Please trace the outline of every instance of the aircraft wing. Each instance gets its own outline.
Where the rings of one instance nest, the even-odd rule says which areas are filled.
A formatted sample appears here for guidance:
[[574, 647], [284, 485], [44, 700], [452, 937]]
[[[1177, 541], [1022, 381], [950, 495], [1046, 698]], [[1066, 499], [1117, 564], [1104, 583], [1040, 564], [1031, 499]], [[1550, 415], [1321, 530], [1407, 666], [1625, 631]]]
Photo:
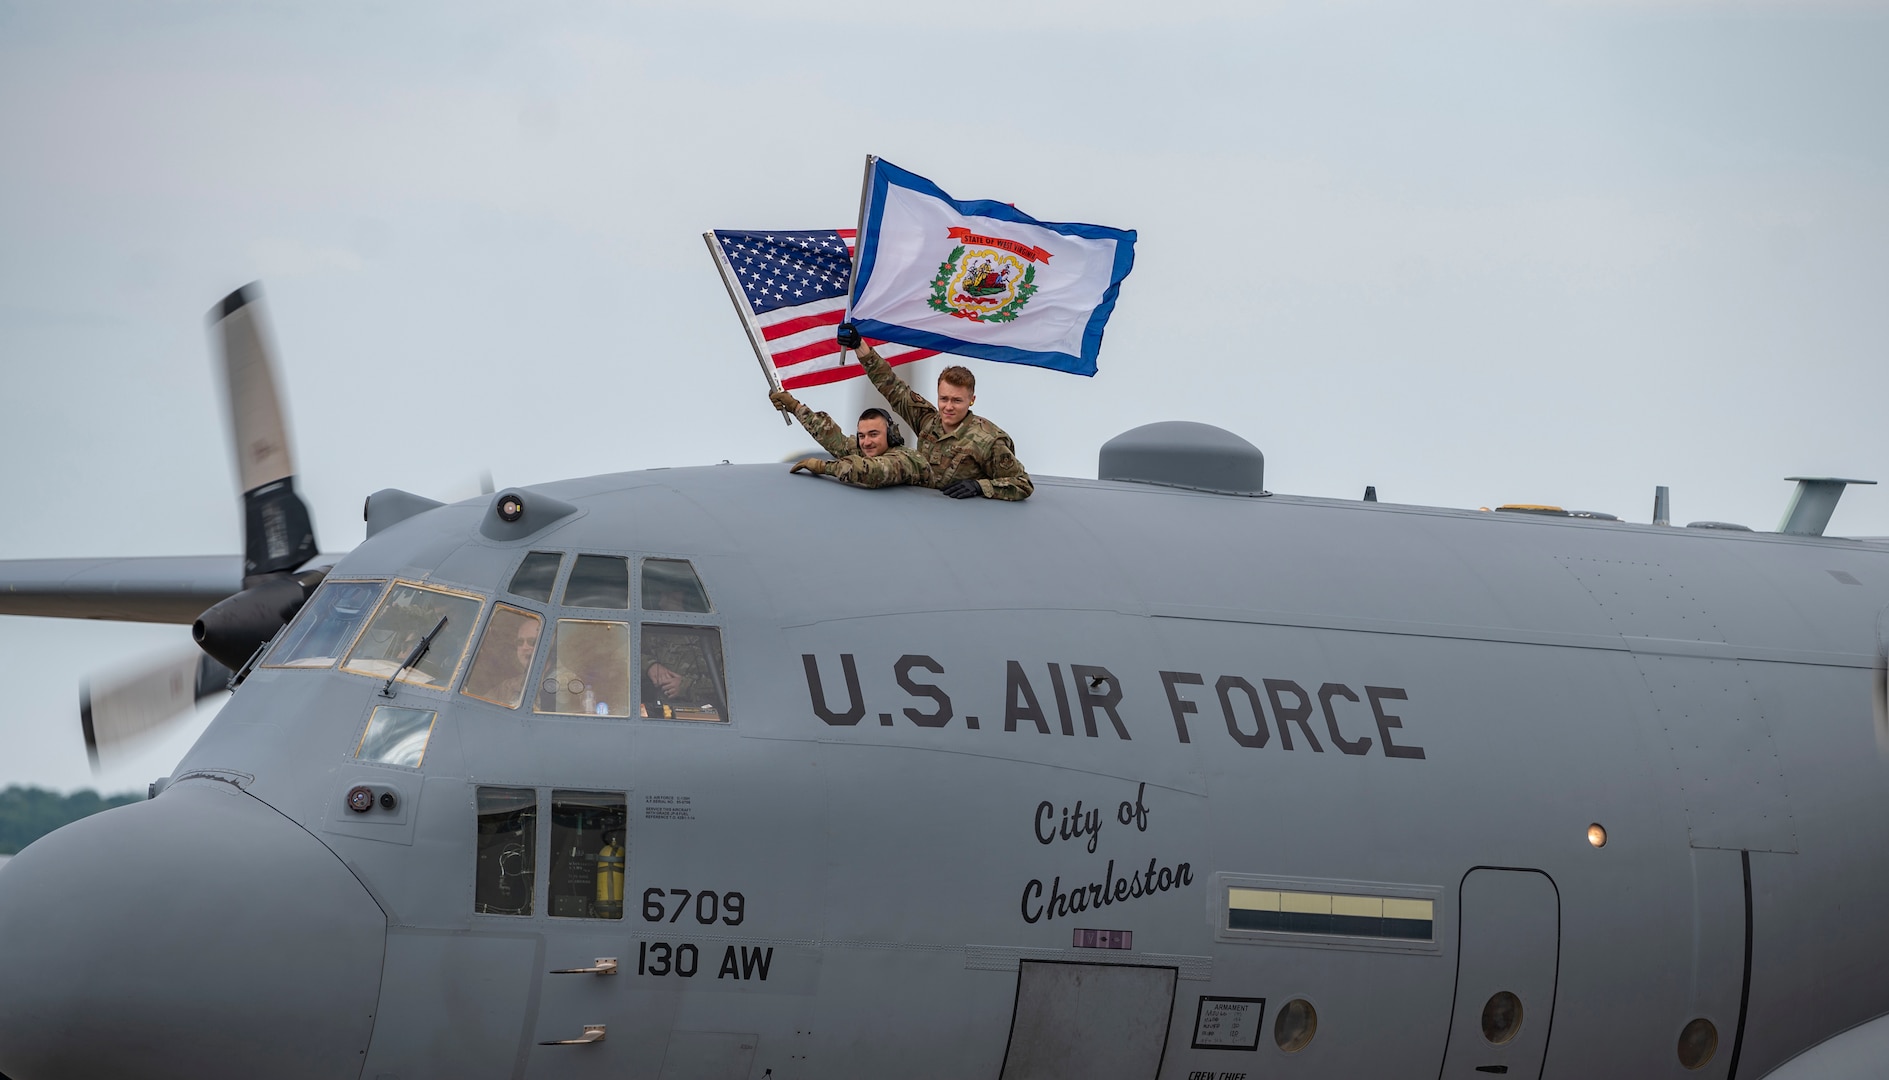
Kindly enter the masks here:
[[139, 622], [191, 624], [211, 605], [243, 589], [243, 557], [232, 555], [201, 556], [0, 560], [0, 614]]

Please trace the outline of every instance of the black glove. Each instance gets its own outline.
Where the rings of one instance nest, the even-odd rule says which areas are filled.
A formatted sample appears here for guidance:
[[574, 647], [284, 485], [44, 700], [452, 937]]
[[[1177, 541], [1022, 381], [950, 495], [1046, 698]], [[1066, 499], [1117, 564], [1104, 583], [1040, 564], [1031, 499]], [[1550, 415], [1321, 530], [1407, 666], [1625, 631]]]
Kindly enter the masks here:
[[982, 490], [977, 480], [964, 479], [952, 483], [941, 489], [943, 494], [955, 499], [964, 499], [982, 496]]
[[842, 349], [851, 350], [859, 348], [862, 343], [862, 339], [855, 326], [850, 323], [843, 323], [838, 326], [837, 340]]

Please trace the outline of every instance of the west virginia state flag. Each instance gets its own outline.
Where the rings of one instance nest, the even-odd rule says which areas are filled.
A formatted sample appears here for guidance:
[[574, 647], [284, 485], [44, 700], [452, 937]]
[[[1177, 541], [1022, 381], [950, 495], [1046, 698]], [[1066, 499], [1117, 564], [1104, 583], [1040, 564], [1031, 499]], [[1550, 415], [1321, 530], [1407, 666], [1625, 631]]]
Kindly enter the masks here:
[[1084, 224], [1041, 222], [1000, 201], [957, 201], [923, 177], [870, 157], [858, 238], [851, 317], [862, 335], [916, 347], [1093, 376], [1105, 326], [1124, 280], [1132, 268], [1136, 232]]

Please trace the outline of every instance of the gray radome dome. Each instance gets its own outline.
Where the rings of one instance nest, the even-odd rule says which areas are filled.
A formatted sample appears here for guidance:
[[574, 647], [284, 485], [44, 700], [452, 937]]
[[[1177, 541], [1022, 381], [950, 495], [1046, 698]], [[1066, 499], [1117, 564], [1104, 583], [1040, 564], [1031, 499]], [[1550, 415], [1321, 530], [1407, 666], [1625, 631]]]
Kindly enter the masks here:
[[1101, 480], [1130, 481], [1227, 494], [1263, 496], [1264, 455], [1256, 446], [1228, 431], [1211, 425], [1186, 421], [1167, 421], [1136, 427], [1106, 442], [1099, 451], [1098, 475]]

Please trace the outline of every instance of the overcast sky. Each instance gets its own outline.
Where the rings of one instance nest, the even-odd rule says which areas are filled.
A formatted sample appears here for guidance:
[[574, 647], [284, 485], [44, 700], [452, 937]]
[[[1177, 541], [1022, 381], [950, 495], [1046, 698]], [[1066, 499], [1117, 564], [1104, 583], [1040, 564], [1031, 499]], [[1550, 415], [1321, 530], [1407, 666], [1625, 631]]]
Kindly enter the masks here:
[[[1142, 422], [1188, 418], [1228, 427], [1263, 448], [1273, 491], [1466, 507], [1526, 500], [1647, 518], [1655, 484], [1672, 486], [1674, 516], [1776, 527], [1796, 473], [1889, 478], [1889, 20], [1881, 6], [1780, 3], [1297, 5], [1082, 2], [960, 6], [691, 0], [667, 5], [0, 3], [0, 558], [224, 552], [241, 548], [236, 496], [204, 334], [204, 311], [235, 286], [262, 279], [280, 348], [302, 480], [325, 552], [360, 542], [362, 497], [383, 487], [465, 498], [488, 468], [502, 485], [669, 464], [775, 460], [808, 442], [780, 422], [699, 236], [707, 228], [822, 228], [854, 223], [863, 155], [877, 153], [965, 198], [1002, 198], [1039, 217], [1139, 229], [1140, 244], [1092, 379], [979, 362], [979, 410], [1008, 429], [1032, 473], [1093, 476], [1100, 443]], [[189, 640], [187, 629], [0, 617], [0, 783], [133, 789], [168, 771], [207, 718], [95, 779], [87, 771], [75, 712], [80, 679]], [[1889, 487], [1846, 495], [1831, 532], [1889, 535]], [[809, 391], [815, 407], [846, 408], [850, 389]]]

